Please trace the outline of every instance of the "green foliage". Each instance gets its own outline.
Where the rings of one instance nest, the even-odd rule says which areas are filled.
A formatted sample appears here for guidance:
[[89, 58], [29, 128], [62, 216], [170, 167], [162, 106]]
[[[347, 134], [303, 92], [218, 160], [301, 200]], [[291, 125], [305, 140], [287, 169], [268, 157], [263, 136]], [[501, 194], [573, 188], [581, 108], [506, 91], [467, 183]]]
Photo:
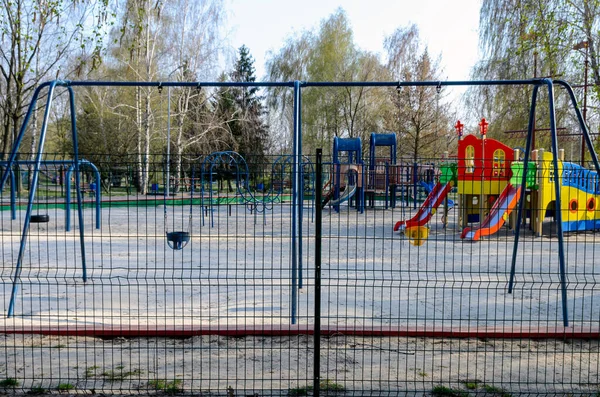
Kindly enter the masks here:
[[111, 370], [103, 372], [102, 375], [105, 380], [112, 382], [122, 381], [132, 376], [136, 376], [142, 374], [142, 371], [138, 369], [131, 371], [124, 371], [124, 366], [118, 366], [115, 370]]
[[[554, 0], [546, 1], [524, 0], [516, 2], [508, 0], [484, 0], [481, 6], [480, 21], [480, 40], [482, 44], [483, 58], [473, 69], [473, 79], [523, 79], [535, 77], [559, 78], [577, 84], [583, 83], [586, 66], [593, 84], [600, 84], [598, 44], [599, 34], [597, 30], [589, 28], [600, 20], [600, 3], [596, 0], [585, 0], [578, 2], [567, 0]], [[527, 128], [531, 87], [513, 86], [473, 88], [469, 90], [467, 106], [475, 110], [477, 118], [486, 117], [490, 122], [489, 137], [499, 137], [506, 142], [510, 137], [502, 132], [512, 130], [523, 130]], [[556, 114], [559, 126], [575, 132], [579, 129], [573, 116], [572, 105], [557, 91], [556, 98]], [[541, 129], [549, 127], [549, 112], [545, 104], [547, 99], [546, 90], [542, 89], [536, 120], [536, 128]], [[550, 140], [547, 133], [537, 132], [536, 146], [549, 148]], [[512, 137], [507, 144], [523, 146], [524, 138]], [[587, 117], [593, 131], [598, 122], [598, 117]], [[583, 100], [584, 90], [576, 90], [579, 102]], [[598, 102], [597, 91], [587, 90], [595, 96], [588, 99]]]
[[489, 385], [482, 385], [483, 389], [489, 394], [500, 397], [511, 397], [511, 394], [507, 392], [503, 389], [495, 386]]
[[[22, 123], [25, 107], [39, 83], [61, 76], [78, 76], [82, 70], [90, 70], [98, 66], [104, 42], [102, 33], [112, 21], [106, 0], [85, 2], [60, 0], [45, 2], [30, 0], [16, 1], [2, 1], [0, 8], [0, 88], [0, 152], [7, 153]], [[92, 14], [97, 17], [89, 18]]]
[[432, 390], [432, 395], [435, 396], [442, 397], [440, 396], [451, 397], [463, 397], [468, 396], [468, 393], [464, 391], [450, 388], [446, 386], [438, 385], [439, 386], [435, 386]]
[[[219, 119], [226, 123], [228, 129], [233, 139], [233, 149], [240, 153], [245, 158], [252, 154], [255, 164], [264, 164], [264, 157], [268, 143], [268, 127], [265, 122], [266, 111], [263, 105], [264, 98], [260, 95], [257, 87], [229, 87], [218, 89], [216, 97], [216, 110], [220, 116]], [[229, 75], [230, 81], [235, 82], [251, 83], [256, 81], [254, 62], [249, 50], [245, 45], [239, 48], [237, 61]], [[249, 164], [251, 170], [256, 167]]]
[[[393, 110], [386, 115], [386, 130], [397, 131], [399, 155], [410, 157], [412, 161], [417, 162], [424, 157], [439, 156], [445, 151], [449, 150], [455, 142], [456, 138], [452, 124], [449, 105], [444, 99], [443, 87], [402, 87], [389, 95], [394, 106]], [[418, 28], [414, 24], [397, 30], [385, 40], [385, 46], [388, 58], [388, 68], [395, 81], [442, 81], [440, 58], [434, 59], [420, 41]]]
[[[354, 36], [347, 16], [343, 9], [339, 9], [322, 21], [318, 32], [306, 31], [289, 39], [279, 52], [271, 55], [267, 61], [268, 80], [278, 81], [303, 80], [312, 81], [361, 81], [384, 80], [387, 74], [375, 55], [360, 50], [354, 42]], [[313, 153], [314, 149], [320, 147], [331, 147], [334, 136], [361, 137], [366, 140], [371, 131], [381, 130], [384, 110], [389, 104], [387, 91], [370, 87], [322, 87], [303, 90], [302, 103], [303, 117], [303, 146], [305, 153]], [[293, 100], [290, 88], [280, 89], [274, 88], [269, 91], [268, 100], [269, 106], [280, 115], [277, 128], [287, 132], [279, 136], [281, 140], [288, 140], [284, 146], [291, 147], [289, 139], [293, 130], [291, 107]]]
[[288, 395], [291, 396], [307, 396], [310, 394], [308, 393], [312, 391], [312, 386], [303, 386], [301, 387], [293, 388], [288, 391]]
[[100, 367], [96, 366], [91, 366], [87, 368], [86, 369], [85, 374], [85, 378], [90, 378], [95, 376], [96, 374], [96, 370]]
[[[342, 392], [346, 390], [344, 386], [340, 384], [334, 382], [328, 379], [325, 379], [320, 382], [319, 386], [321, 391], [325, 392], [334, 393]], [[313, 385], [305, 385], [307, 386], [302, 386], [290, 389], [288, 393], [289, 396], [306, 396], [310, 394], [313, 390]]]
[[0, 387], [7, 388], [13, 387], [17, 387], [19, 384], [18, 380], [14, 378], [7, 378], [1, 381], [0, 382]]
[[480, 381], [478, 380], [468, 380], [462, 382], [467, 389], [470, 390], [475, 390], [479, 387]]
[[60, 391], [69, 391], [75, 389], [75, 386], [69, 383], [62, 383], [57, 386], [57, 390]]
[[342, 385], [334, 382], [328, 379], [327, 379], [320, 381], [320, 388], [322, 391], [326, 391], [339, 392], [345, 391], [345, 387]]
[[152, 380], [147, 384], [153, 388], [164, 392], [167, 394], [176, 394], [180, 393], [184, 390], [181, 388], [182, 382], [179, 378], [171, 381], [169, 381], [162, 379]]
[[35, 386], [37, 387], [32, 387], [28, 392], [27, 390], [27, 394], [34, 395], [42, 395], [47, 393], [48, 391], [48, 390], [40, 386]]

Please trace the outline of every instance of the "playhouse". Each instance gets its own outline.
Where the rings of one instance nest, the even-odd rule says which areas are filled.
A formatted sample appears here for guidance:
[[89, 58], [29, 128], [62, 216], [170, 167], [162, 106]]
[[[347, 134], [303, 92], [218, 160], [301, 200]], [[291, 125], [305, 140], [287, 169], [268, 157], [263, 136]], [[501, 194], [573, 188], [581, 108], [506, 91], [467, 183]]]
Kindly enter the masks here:
[[514, 160], [514, 152], [512, 148], [494, 139], [487, 139], [484, 134], [481, 139], [474, 135], [468, 135], [458, 141], [458, 187], [460, 206], [459, 224], [461, 228], [467, 227], [468, 223], [479, 222], [491, 208], [495, 201], [505, 188], [511, 177], [511, 165]]

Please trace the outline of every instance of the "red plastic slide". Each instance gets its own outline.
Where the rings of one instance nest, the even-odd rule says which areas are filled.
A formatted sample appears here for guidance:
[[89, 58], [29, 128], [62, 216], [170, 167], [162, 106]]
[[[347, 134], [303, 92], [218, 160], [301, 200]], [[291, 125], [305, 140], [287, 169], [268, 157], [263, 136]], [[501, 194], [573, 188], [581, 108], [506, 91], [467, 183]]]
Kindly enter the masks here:
[[394, 227], [394, 231], [398, 231], [402, 227], [406, 228], [416, 226], [423, 226], [428, 223], [441, 203], [448, 194], [452, 188], [452, 182], [443, 185], [438, 182], [429, 194], [425, 201], [419, 209], [415, 216], [407, 220], [397, 222]]
[[478, 229], [471, 230], [469, 227], [465, 228], [461, 234], [461, 238], [476, 241], [480, 239], [481, 237], [491, 235], [497, 232], [503, 225], [512, 211], [516, 206], [520, 197], [521, 191], [521, 187], [508, 184], [505, 188], [492, 207], [488, 215]]

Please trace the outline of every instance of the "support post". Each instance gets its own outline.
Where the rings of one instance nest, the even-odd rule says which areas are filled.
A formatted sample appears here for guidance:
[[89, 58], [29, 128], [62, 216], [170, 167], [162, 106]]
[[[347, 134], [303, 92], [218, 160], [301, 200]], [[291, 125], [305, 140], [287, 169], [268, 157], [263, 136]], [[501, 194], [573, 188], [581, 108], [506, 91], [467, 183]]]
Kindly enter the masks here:
[[558, 166], [559, 156], [557, 137], [556, 117], [555, 112], [554, 89], [552, 79], [543, 79], [548, 89], [548, 98], [550, 121], [550, 130], [552, 141], [553, 164], [554, 172], [554, 181], [556, 204], [555, 208], [557, 229], [558, 241], [559, 266], [561, 290], [562, 305], [563, 323], [566, 328], [569, 325], [568, 318], [565, 259], [564, 248], [564, 238], [562, 221], [561, 190], [561, 177]]
[[539, 85], [535, 85], [533, 89], [528, 126], [528, 133], [524, 157], [523, 174], [521, 180], [521, 188], [523, 192], [520, 197], [518, 203], [515, 231], [515, 237], [512, 256], [510, 276], [508, 288], [508, 293], [512, 293], [513, 291], [516, 266], [516, 258], [517, 256], [523, 210], [525, 199], [524, 189], [526, 185], [526, 179], [528, 170], [529, 160], [531, 153], [533, 136], [535, 125], [535, 114]]
[[51, 86], [52, 91], [57, 82], [53, 81], [54, 82], [45, 83], [38, 87], [35, 91], [33, 95], [26, 115], [18, 135], [13, 145], [12, 151], [6, 164], [6, 168], [4, 172], [0, 181], [0, 191], [2, 191], [7, 180], [9, 176], [9, 171], [14, 165], [16, 161], [16, 158], [19, 152], [20, 145], [24, 136], [31, 117], [33, 112], [37, 105], [37, 100], [39, 96], [40, 91], [47, 86]]
[[293, 135], [292, 187], [292, 236], [291, 247], [292, 251], [291, 256], [291, 324], [296, 324], [297, 320], [297, 306], [298, 284], [298, 263], [299, 249], [298, 238], [302, 238], [298, 234], [298, 223], [300, 220], [300, 212], [298, 207], [302, 205], [301, 201], [301, 190], [299, 187], [300, 182], [298, 169], [302, 162], [300, 130], [300, 81], [294, 81], [294, 92], [293, 115], [294, 124]]
[[[81, 192], [81, 180], [79, 164], [78, 143], [76, 121], [76, 113], [74, 93], [72, 87], [68, 87], [70, 105], [71, 117], [72, 138], [75, 175], [75, 181], [77, 202], [78, 212], [79, 232], [82, 266], [82, 276], [83, 282], [87, 282], [87, 270], [85, 250], [84, 230], [83, 207]], [[100, 185], [98, 185], [96, 190], [100, 190]]]
[[[313, 396], [320, 396], [320, 347], [321, 325], [321, 286], [322, 230], [322, 193], [321, 189], [317, 189], [315, 193], [317, 202], [316, 211], [315, 238], [315, 275], [314, 320], [314, 347], [313, 378]], [[316, 182], [317, 186], [322, 186], [322, 149], [317, 149], [316, 160]]]
[[304, 172], [302, 150], [302, 93], [300, 88], [297, 96], [298, 106], [298, 124], [297, 126], [298, 130], [297, 135], [298, 145], [298, 149], [296, 154], [297, 158], [297, 166], [299, 183], [298, 184], [298, 194], [299, 198], [298, 209], [298, 270], [298, 287], [299, 289], [303, 288], [303, 222], [304, 188]]
[[[15, 300], [18, 289], [18, 284], [22, 269], [22, 265], [30, 224], [30, 220], [37, 188], [43, 151], [54, 90], [58, 81], [53, 81], [49, 85], [45, 111], [39, 138], [38, 149], [36, 156], [32, 180], [22, 233], [19, 251], [17, 258], [17, 262], [13, 276], [12, 288], [7, 317], [11, 317], [14, 313]], [[26, 128], [27, 116], [11, 154], [9, 162], [7, 166], [7, 171], [3, 177], [2, 182], [2, 187], [5, 181], [4, 176], [8, 177], [8, 169], [14, 164], [22, 136]]]

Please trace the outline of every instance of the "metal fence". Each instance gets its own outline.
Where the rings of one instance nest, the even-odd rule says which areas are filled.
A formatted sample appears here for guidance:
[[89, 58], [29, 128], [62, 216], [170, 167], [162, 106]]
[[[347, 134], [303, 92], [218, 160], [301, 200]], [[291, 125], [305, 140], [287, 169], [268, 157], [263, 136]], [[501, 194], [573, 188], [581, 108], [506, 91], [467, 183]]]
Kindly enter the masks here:
[[[598, 395], [600, 388], [600, 300], [595, 262], [600, 213], [598, 206], [600, 165], [571, 87], [564, 81], [533, 79], [509, 81], [443, 82], [290, 82], [283, 83], [187, 82], [47, 82], [36, 89], [22, 127], [2, 167], [0, 224], [2, 265], [0, 283], [3, 308], [0, 324], [0, 393], [180, 394], [237, 396], [298, 395]], [[461, 134], [457, 147], [442, 157], [407, 161], [397, 157], [396, 134], [372, 134], [369, 145], [356, 139], [333, 139], [332, 153], [303, 155], [302, 90], [417, 87], [435, 89], [463, 86], [529, 86], [532, 96], [527, 140], [520, 151], [485, 137]], [[289, 90], [293, 116], [291, 153], [273, 157], [220, 153], [171, 155], [171, 89], [199, 89], [253, 87]], [[160, 154], [100, 154], [91, 136], [80, 152], [75, 90], [109, 89], [119, 103], [127, 89], [159, 93], [166, 86], [167, 96], [156, 95], [148, 140]], [[554, 107], [554, 87], [566, 93], [589, 152], [590, 164], [566, 159], [560, 149]], [[547, 91], [551, 147], [533, 150], [538, 90]], [[70, 155], [49, 156], [43, 147], [54, 126]], [[38, 149], [34, 155], [23, 153], [35, 109], [44, 114], [40, 130], [31, 136]], [[136, 129], [132, 118], [119, 117], [117, 133]], [[103, 135], [93, 120], [81, 122], [82, 133]], [[50, 120], [54, 111], [67, 112], [57, 125]]]
[[[465, 139], [456, 158], [425, 158], [417, 164], [333, 164], [333, 156], [308, 156], [294, 169], [292, 156], [265, 157], [259, 162], [228, 152], [192, 156], [179, 167], [167, 167], [163, 155], [150, 156], [148, 185], [143, 195], [135, 175], [140, 165], [130, 159], [98, 155], [79, 170], [80, 186], [76, 186], [71, 159], [45, 156], [26, 240], [22, 231], [26, 220], [29, 163], [23, 161], [12, 168], [15, 182], [4, 187], [0, 217], [2, 244], [1, 294], [3, 298], [0, 343], [0, 389], [10, 393], [152, 393], [237, 396], [290, 395], [597, 395], [600, 381], [599, 299], [598, 270], [595, 265], [600, 213], [595, 202], [599, 192], [597, 175], [571, 162], [561, 160], [559, 174], [554, 173], [553, 156], [536, 150], [526, 173], [521, 155], [478, 157], [460, 156], [461, 149], [479, 143]], [[553, 192], [556, 174], [560, 183], [565, 273], [561, 279], [556, 197]], [[294, 181], [301, 181], [303, 199], [298, 204], [290, 193]], [[515, 236], [521, 196], [523, 200], [517, 250]], [[513, 260], [515, 264], [512, 291], [508, 293]]]

